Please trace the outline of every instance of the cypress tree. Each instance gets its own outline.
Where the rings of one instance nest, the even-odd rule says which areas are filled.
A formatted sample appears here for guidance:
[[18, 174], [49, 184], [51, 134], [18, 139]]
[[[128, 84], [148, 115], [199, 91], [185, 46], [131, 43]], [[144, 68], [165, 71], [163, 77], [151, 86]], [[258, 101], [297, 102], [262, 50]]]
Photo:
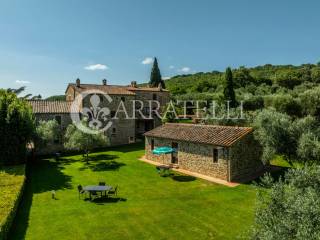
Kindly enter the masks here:
[[230, 101], [230, 107], [233, 108], [237, 106], [233, 84], [233, 79], [232, 72], [230, 67], [229, 66], [226, 70], [225, 75], [225, 84], [224, 95], [225, 101]]
[[158, 68], [158, 63], [157, 58], [154, 58], [153, 66], [151, 72], [150, 80], [149, 83], [151, 87], [158, 87], [161, 82], [162, 89], [163, 88], [165, 88], [165, 85], [163, 80], [162, 79], [159, 67]]

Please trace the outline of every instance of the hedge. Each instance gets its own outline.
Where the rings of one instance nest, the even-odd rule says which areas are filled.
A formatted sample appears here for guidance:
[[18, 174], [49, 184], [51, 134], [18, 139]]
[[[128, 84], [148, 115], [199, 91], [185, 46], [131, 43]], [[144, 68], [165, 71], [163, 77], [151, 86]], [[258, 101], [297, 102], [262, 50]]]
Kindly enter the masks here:
[[7, 239], [12, 224], [17, 211], [20, 200], [22, 196], [25, 183], [25, 165], [19, 165], [15, 166], [0, 167], [0, 197], [1, 195], [0, 202], [0, 240]]

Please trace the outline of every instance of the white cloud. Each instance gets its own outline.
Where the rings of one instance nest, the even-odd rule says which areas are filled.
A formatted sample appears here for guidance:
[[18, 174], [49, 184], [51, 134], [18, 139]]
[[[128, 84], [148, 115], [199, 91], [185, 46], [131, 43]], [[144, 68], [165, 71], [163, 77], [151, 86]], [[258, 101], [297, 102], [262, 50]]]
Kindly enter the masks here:
[[153, 62], [153, 58], [149, 57], [146, 57], [141, 63], [145, 65], [150, 64], [154, 63]]
[[170, 64], [169, 69], [174, 69], [176, 67], [172, 65], [171, 66]]
[[185, 72], [184, 73], [190, 72], [191, 69], [188, 67], [184, 67], [178, 70], [181, 72]]
[[171, 78], [172, 77], [166, 76], [168, 77], [162, 77], [162, 80], [167, 80]]
[[30, 81], [20, 80], [16, 80], [15, 83], [20, 84], [30, 84], [31, 82]]
[[104, 70], [109, 69], [109, 67], [103, 64], [96, 64], [92, 65], [89, 65], [83, 68], [86, 70], [94, 71], [97, 70]]

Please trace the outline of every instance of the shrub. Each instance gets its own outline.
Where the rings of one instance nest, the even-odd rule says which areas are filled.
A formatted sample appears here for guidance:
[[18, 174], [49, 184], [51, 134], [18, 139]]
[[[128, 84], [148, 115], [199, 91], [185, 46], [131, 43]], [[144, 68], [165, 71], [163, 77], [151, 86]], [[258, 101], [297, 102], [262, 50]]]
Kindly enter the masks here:
[[274, 110], [269, 110], [265, 109], [260, 112], [255, 118], [254, 123], [255, 130], [254, 134], [256, 138], [260, 143], [263, 147], [263, 151], [262, 160], [267, 164], [274, 156], [276, 154], [284, 155], [288, 160], [295, 155], [296, 151], [296, 145], [295, 140], [292, 133], [292, 122], [290, 116], [278, 112]]
[[310, 162], [320, 163], [320, 142], [317, 136], [310, 132], [306, 132], [308, 133], [303, 133], [299, 140], [298, 144], [297, 153], [298, 155], [301, 159], [301, 161], [305, 162], [309, 161]]
[[254, 111], [252, 110], [262, 109], [264, 106], [264, 99], [260, 96], [254, 96], [250, 98], [243, 101], [243, 109], [245, 110]]
[[320, 87], [319, 87], [312, 89], [308, 90], [301, 94], [299, 96], [303, 105], [303, 113], [306, 115], [310, 115], [315, 116], [318, 118], [320, 118]]
[[255, 224], [252, 239], [266, 240], [275, 239], [320, 239], [320, 166], [313, 166], [311, 167], [305, 167], [301, 169], [293, 169], [289, 170], [284, 179], [274, 183], [270, 177], [266, 177], [263, 182], [265, 187], [270, 187], [270, 191], [266, 192], [264, 188], [259, 188], [257, 209], [255, 215]]
[[25, 181], [25, 165], [18, 165], [16, 166], [6, 167], [0, 168], [0, 197], [1, 195], [0, 202], [0, 240], [6, 239], [17, 211], [18, 206], [22, 195]]
[[302, 72], [297, 71], [293, 70], [289, 70], [287, 71], [281, 72], [277, 77], [276, 82], [279, 86], [290, 89], [292, 89], [296, 86], [301, 84], [302, 82]]
[[267, 107], [271, 107], [275, 108], [279, 112], [288, 114], [288, 115], [297, 117], [301, 116], [302, 108], [299, 99], [294, 99], [291, 95], [287, 94], [279, 94], [271, 96], [266, 96], [264, 100], [264, 105]]
[[314, 67], [316, 68], [312, 68], [311, 73], [311, 77], [312, 81], [316, 83], [320, 83], [320, 67]]

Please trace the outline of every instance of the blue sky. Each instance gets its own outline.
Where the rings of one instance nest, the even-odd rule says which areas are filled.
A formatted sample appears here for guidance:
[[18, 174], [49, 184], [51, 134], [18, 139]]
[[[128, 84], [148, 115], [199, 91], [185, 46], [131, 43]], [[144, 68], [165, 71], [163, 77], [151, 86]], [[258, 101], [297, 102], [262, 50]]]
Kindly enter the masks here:
[[107, 78], [110, 84], [127, 84], [131, 81], [146, 82], [149, 78], [151, 65], [141, 63], [149, 63], [148, 58], [157, 56], [163, 77], [202, 71], [223, 70], [227, 67], [250, 66], [269, 63], [274, 64], [289, 64], [314, 63], [320, 61], [320, 27], [319, 1], [260, 1], [224, 0], [218, 1], [192, 0], [119, 0], [115, 1], [47, 0], [29, 1], [0, 0], [0, 88], [17, 87], [25, 84], [29, 92], [46, 96], [64, 93], [67, 83], [72, 82], [78, 77], [85, 83], [100, 83], [102, 78]]

